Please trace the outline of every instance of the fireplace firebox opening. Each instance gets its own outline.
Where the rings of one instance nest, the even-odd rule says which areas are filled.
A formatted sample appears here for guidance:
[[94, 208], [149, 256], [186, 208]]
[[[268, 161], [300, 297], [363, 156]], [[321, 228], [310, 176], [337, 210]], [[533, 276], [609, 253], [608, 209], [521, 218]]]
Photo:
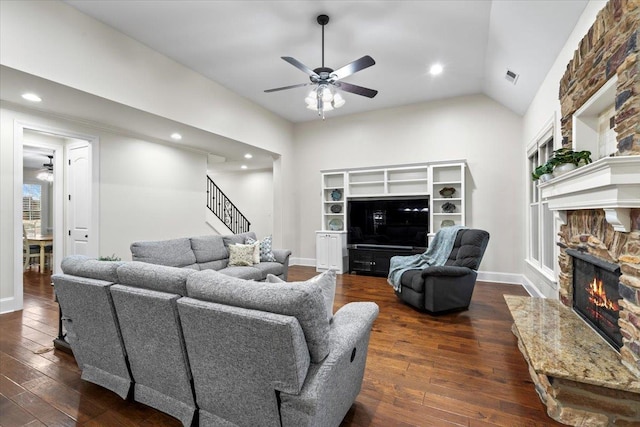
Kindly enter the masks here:
[[620, 297], [618, 289], [618, 281], [621, 274], [619, 266], [605, 261], [589, 254], [568, 248], [566, 252], [573, 257], [573, 310], [602, 336], [618, 353], [622, 345], [622, 337], [618, 323], [620, 307], [619, 303]]

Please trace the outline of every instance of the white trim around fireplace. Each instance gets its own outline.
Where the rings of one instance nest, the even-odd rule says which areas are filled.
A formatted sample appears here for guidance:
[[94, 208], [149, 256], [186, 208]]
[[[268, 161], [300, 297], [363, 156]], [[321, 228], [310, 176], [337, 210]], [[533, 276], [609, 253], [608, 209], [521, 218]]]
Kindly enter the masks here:
[[548, 201], [550, 209], [554, 211], [563, 211], [585, 209], [605, 209], [607, 221], [613, 226], [616, 231], [630, 232], [630, 208], [640, 208], [640, 155], [629, 156], [611, 157], [603, 158], [539, 185], [543, 200]]

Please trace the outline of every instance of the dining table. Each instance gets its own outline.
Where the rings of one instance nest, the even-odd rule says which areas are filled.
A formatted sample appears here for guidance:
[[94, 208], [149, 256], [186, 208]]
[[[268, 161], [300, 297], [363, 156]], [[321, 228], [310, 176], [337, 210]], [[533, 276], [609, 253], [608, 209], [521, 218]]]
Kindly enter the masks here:
[[38, 234], [36, 235], [26, 237], [29, 245], [38, 245], [40, 249], [39, 253], [40, 257], [39, 258], [39, 262], [40, 272], [43, 272], [45, 267], [45, 246], [53, 244], [53, 235], [49, 234], [45, 235]]

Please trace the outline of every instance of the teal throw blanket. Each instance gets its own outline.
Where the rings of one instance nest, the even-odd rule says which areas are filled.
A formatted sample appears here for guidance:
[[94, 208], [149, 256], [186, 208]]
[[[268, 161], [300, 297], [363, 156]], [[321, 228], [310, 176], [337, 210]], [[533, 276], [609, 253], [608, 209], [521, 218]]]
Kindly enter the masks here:
[[458, 231], [467, 227], [459, 226], [452, 226], [442, 228], [437, 232], [425, 253], [408, 256], [395, 256], [391, 258], [388, 279], [389, 284], [393, 287], [395, 291], [401, 292], [401, 277], [404, 272], [408, 270], [421, 269], [431, 266], [442, 266], [446, 262], [455, 242], [456, 236]]

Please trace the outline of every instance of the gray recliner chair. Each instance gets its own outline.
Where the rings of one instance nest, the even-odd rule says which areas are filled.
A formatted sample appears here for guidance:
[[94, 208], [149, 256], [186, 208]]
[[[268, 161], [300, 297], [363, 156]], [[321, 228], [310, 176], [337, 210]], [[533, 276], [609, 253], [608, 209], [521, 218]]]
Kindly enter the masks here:
[[453, 248], [444, 266], [433, 266], [422, 269], [408, 270], [401, 275], [401, 292], [396, 292], [397, 296], [406, 303], [420, 310], [435, 314], [458, 310], [466, 310], [470, 303], [477, 276], [478, 269], [490, 237], [487, 231], [476, 229], [461, 229], [457, 233]]

